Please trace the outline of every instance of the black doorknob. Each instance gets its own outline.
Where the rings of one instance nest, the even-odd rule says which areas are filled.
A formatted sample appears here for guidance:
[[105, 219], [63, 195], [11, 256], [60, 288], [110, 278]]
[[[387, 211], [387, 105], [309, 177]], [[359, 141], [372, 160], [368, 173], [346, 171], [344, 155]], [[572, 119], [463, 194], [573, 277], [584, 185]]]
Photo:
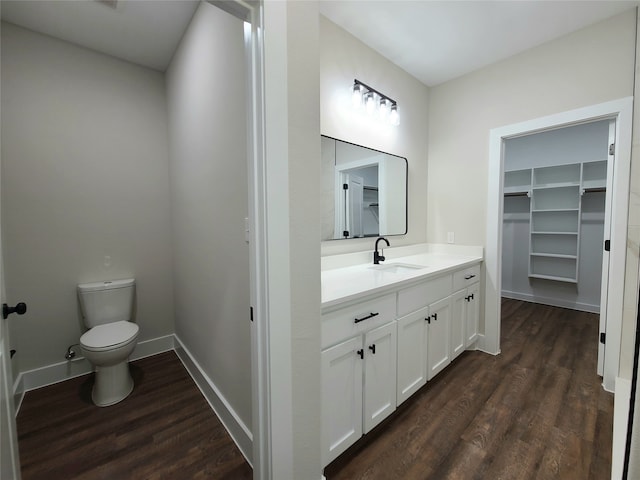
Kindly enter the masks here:
[[10, 314], [15, 313], [19, 315], [23, 315], [27, 310], [27, 306], [24, 302], [20, 302], [14, 307], [10, 307], [5, 303], [2, 304], [2, 315], [5, 320]]

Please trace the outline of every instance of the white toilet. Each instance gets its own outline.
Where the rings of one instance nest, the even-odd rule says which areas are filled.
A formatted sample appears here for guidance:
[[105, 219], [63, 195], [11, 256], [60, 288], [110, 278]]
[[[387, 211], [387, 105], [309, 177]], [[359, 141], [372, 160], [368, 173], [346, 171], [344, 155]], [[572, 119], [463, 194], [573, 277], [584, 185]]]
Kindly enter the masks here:
[[133, 380], [129, 371], [128, 358], [136, 346], [139, 329], [138, 325], [131, 321], [135, 288], [135, 279], [120, 280], [83, 284], [78, 285], [78, 295], [84, 322], [89, 330], [80, 337], [81, 354], [95, 367], [95, 378], [92, 394], [93, 403], [98, 406], [108, 406], [120, 402], [128, 396], [133, 389]]

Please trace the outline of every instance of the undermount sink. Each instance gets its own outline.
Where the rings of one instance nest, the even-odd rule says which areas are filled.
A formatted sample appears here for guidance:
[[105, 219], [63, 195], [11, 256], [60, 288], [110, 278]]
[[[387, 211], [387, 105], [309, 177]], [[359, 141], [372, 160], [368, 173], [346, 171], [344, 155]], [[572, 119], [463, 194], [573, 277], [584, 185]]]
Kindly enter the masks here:
[[381, 264], [368, 267], [378, 271], [392, 273], [396, 274], [403, 273], [409, 273], [418, 270], [422, 269], [427, 268], [427, 266], [402, 263], [392, 263], [388, 264]]

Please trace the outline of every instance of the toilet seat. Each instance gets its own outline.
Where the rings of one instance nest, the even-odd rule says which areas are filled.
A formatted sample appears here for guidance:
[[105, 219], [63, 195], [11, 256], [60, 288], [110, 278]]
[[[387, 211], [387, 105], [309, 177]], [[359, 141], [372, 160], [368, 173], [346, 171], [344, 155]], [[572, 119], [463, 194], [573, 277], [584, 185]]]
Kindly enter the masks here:
[[100, 325], [90, 329], [81, 336], [80, 341], [82, 347], [87, 350], [96, 351], [103, 351], [116, 349], [133, 341], [137, 338], [139, 328], [137, 324], [127, 321], [119, 321], [111, 323]]

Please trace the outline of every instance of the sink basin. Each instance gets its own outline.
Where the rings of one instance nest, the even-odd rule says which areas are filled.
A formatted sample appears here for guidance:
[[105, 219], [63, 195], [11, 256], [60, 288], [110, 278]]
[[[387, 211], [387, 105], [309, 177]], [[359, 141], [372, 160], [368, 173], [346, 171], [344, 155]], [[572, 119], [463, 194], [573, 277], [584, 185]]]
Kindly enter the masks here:
[[371, 266], [370, 268], [378, 271], [392, 273], [397, 274], [414, 272], [414, 271], [422, 269], [427, 268], [427, 266], [402, 263], [391, 263], [389, 264], [383, 264]]

